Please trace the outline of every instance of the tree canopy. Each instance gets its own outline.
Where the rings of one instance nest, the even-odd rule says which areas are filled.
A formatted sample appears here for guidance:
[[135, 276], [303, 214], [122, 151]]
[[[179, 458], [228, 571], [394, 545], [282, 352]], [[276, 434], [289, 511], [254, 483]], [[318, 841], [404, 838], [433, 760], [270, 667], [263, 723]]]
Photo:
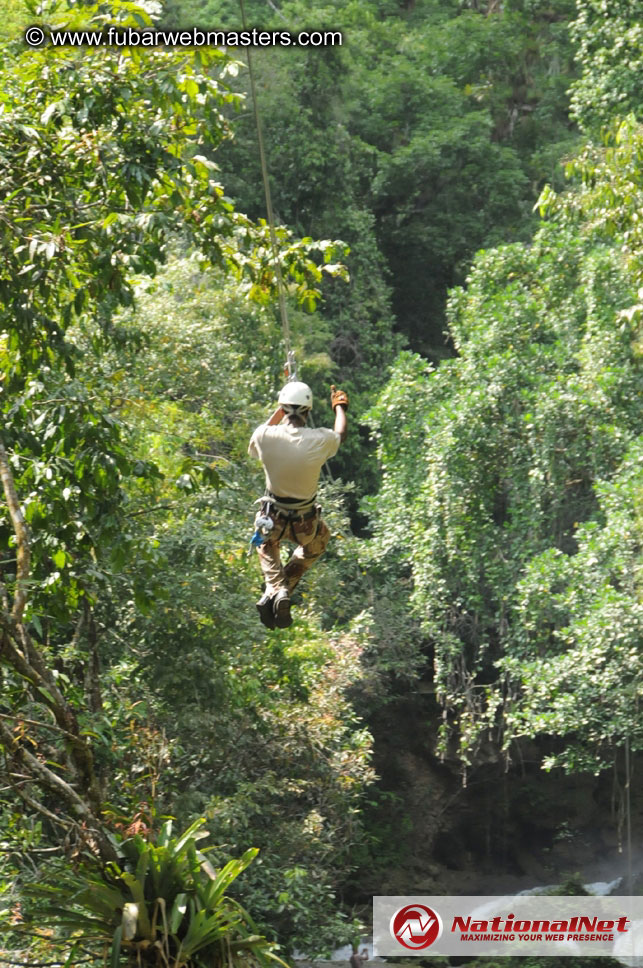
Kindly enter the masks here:
[[[173, 958], [179, 968], [208, 968], [226, 944], [239, 963], [265, 964], [279, 949], [319, 954], [360, 935], [370, 894], [386, 888], [407, 832], [416, 837], [419, 795], [401, 783], [400, 745], [413, 732], [419, 760], [443, 763], [437, 784], [518, 761], [527, 743], [546, 770], [599, 773], [626, 748], [641, 750], [643, 465], [641, 368], [643, 299], [640, 41], [636, 5], [534, 0], [498, 3], [373, 2], [246, 4], [248, 21], [259, 26], [342, 30], [342, 47], [256, 51], [255, 66], [276, 214], [276, 252], [268, 233], [246, 66], [239, 50], [25, 46], [18, 33], [34, 16], [47, 27], [240, 26], [237, 3], [51, 1], [37, 14], [0, 1], [4, 45], [0, 57], [0, 411], [0, 676], [0, 841], [0, 942], [17, 961], [71, 964], [81, 955], [100, 965], [107, 945], [114, 966]], [[294, 628], [267, 634], [253, 614], [259, 574], [247, 551], [262, 471], [247, 460], [247, 443], [283, 381], [284, 345], [275, 303], [279, 261], [300, 376], [313, 387], [316, 423], [329, 424], [328, 385], [341, 383], [351, 394], [351, 434], [320, 491], [334, 539], [322, 563], [305, 577]], [[436, 833], [447, 826], [446, 807], [434, 810]]]

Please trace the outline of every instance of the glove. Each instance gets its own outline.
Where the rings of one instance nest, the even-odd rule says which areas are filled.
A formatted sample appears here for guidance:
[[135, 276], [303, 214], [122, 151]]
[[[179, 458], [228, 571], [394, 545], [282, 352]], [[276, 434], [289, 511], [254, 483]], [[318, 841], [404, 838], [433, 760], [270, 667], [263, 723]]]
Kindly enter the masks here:
[[333, 411], [339, 405], [343, 406], [347, 411], [349, 406], [349, 401], [347, 393], [340, 389], [336, 389], [334, 385], [331, 385], [331, 393], [330, 398]]

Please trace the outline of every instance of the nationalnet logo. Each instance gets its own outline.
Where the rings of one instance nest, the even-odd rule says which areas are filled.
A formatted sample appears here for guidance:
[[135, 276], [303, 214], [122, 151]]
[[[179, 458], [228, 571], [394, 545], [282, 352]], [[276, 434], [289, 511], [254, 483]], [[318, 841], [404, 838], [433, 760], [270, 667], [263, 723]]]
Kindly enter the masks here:
[[390, 923], [390, 932], [397, 942], [410, 950], [425, 949], [435, 942], [440, 936], [442, 932], [442, 922], [439, 914], [431, 908], [421, 904], [407, 905], [399, 909], [392, 917]]
[[463, 897], [374, 897], [374, 954], [381, 956], [487, 955], [502, 956], [590, 956], [620, 958], [643, 956], [643, 897], [619, 897], [518, 895], [499, 897], [471, 896]]

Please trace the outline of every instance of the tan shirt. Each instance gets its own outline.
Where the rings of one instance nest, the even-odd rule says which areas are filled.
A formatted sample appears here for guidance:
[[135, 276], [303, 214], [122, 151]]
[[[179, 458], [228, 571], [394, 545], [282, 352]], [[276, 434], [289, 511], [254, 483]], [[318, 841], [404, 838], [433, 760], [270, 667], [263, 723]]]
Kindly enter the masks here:
[[335, 455], [341, 442], [340, 435], [332, 429], [323, 428], [295, 427], [286, 420], [276, 425], [261, 424], [253, 433], [248, 449], [249, 455], [261, 459], [264, 467], [267, 489], [276, 496], [302, 499], [313, 498], [316, 492], [321, 469], [326, 460]]

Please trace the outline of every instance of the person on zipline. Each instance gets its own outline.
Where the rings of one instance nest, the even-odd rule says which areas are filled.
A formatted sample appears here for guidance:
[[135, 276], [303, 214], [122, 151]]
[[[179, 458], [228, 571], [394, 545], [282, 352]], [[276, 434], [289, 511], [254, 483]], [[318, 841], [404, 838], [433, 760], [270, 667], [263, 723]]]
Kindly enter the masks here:
[[[305, 425], [313, 404], [312, 391], [307, 384], [294, 381], [286, 384], [278, 395], [279, 406], [266, 423], [257, 427], [251, 438], [248, 450], [250, 456], [260, 459], [265, 471], [267, 493], [263, 501], [261, 513], [271, 519], [273, 526], [265, 541], [257, 549], [265, 581], [265, 592], [256, 605], [262, 623], [269, 628], [287, 628], [293, 623], [290, 613], [291, 593], [304, 573], [325, 552], [330, 536], [329, 530], [321, 516], [321, 508], [315, 503], [317, 486], [323, 464], [336, 453], [347, 434], [348, 395], [344, 392], [331, 387], [331, 404], [335, 413], [334, 429], [310, 428]], [[281, 563], [280, 542], [283, 538], [298, 545], [285, 567]]]

